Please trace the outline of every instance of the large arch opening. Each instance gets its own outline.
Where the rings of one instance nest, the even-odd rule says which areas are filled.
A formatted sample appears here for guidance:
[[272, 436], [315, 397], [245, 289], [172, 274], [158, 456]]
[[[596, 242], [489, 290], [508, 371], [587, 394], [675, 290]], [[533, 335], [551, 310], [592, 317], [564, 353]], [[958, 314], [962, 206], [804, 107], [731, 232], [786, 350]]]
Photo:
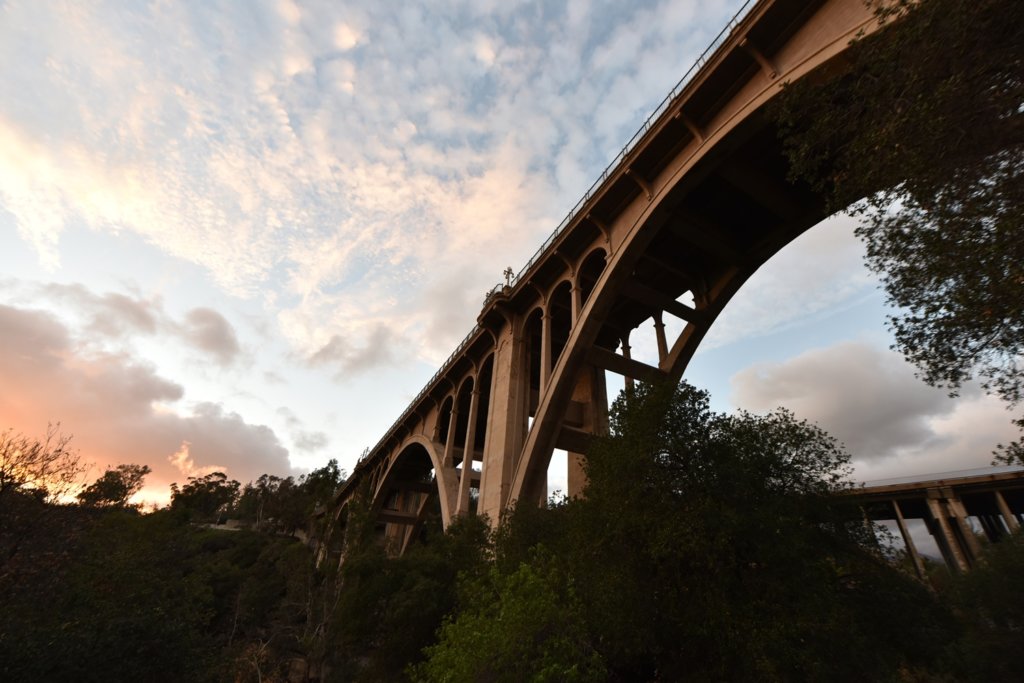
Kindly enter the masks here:
[[434, 462], [426, 447], [420, 443], [412, 443], [404, 448], [392, 464], [379, 489], [373, 508], [375, 513], [377, 535], [390, 555], [400, 555], [413, 543], [424, 541], [432, 535], [442, 533], [443, 523], [439, 490]]

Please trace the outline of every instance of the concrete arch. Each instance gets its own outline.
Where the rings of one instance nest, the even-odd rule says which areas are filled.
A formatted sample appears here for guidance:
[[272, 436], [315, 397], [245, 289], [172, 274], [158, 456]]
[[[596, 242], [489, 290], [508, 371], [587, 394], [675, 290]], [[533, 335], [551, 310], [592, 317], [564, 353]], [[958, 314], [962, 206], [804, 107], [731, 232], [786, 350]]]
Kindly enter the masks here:
[[407, 460], [407, 456], [417, 447], [424, 451], [434, 472], [435, 489], [439, 499], [443, 525], [447, 527], [451, 520], [453, 511], [452, 496], [455, 484], [443, 466], [442, 460], [436, 449], [436, 445], [422, 434], [415, 434], [404, 440], [400, 447], [395, 449], [395, 454], [380, 480], [373, 495], [372, 509], [378, 514], [397, 483], [399, 469]]
[[603, 260], [607, 261], [610, 252], [606, 244], [599, 244], [597, 245], [593, 245], [584, 252], [578, 260], [577, 266], [575, 270], [577, 281], [579, 277], [582, 266], [599, 252], [600, 252]]
[[[576, 271], [575, 287], [579, 290], [580, 306], [588, 299], [594, 288], [597, 279], [607, 266], [610, 252], [602, 246], [596, 246], [591, 249], [581, 258]], [[592, 277], [594, 282], [589, 282]], [[595, 266], [599, 263], [599, 267]]]
[[[562, 430], [561, 422], [578, 374], [593, 355], [593, 350], [614, 309], [627, 299], [679, 311], [688, 324], [658, 368], [643, 368], [651, 376], [676, 382], [715, 318], [740, 287], [773, 254], [826, 216], [821, 201], [806, 199], [788, 214], [757, 182], [785, 184], [776, 174], [753, 182], [741, 176], [749, 169], [721, 168], [734, 159], [746, 162], [745, 150], [778, 141], [767, 141], [761, 109], [780, 92], [781, 80], [753, 78], [737, 95], [738, 102], [710, 121], [699, 144], [689, 144], [655, 177], [648, 180], [647, 202], [641, 195], [610, 225], [611, 253], [567, 340], [564, 352], [557, 360], [541, 398], [513, 474], [508, 503], [521, 499], [534, 500], [542, 496], [542, 486], [550, 457]], [[739, 256], [707, 268], [692, 268], [694, 279], [702, 280], [703, 291], [697, 311], [671, 306], [677, 295], [633, 280], [641, 258], [659, 236], [686, 233], [686, 211], [705, 200], [693, 192], [708, 185], [716, 192], [734, 183], [748, 183], [742, 189], [752, 194], [751, 205], [767, 214], [779, 211], [778, 220], [768, 220], [750, 230], [756, 235], [743, 244]], [[784, 64], [786, 79], [797, 79], [824, 65], [843, 52], [855, 34], [870, 27], [871, 17], [864, 11], [860, 21], [846, 22], [846, 30], [833, 30], [830, 40], [814, 34], [817, 47]], [[720, 212], [728, 222], [744, 207], [722, 205]], [[700, 252], [698, 240], [708, 238], [707, 232], [690, 231], [689, 238]], [[600, 357], [618, 367], [637, 367], [607, 354]], [[631, 329], [650, 314], [642, 311], [638, 321], [620, 324], [620, 329]], [[664, 271], [682, 270], [685, 278], [690, 267], [669, 263]], [[684, 292], [692, 283], [682, 282], [677, 284]]]
[[516, 336], [523, 337], [526, 333], [532, 318], [537, 314], [542, 319], [546, 312], [546, 310], [543, 299], [541, 302], [531, 308], [529, 312], [522, 316], [518, 322], [517, 320], [518, 327]]
[[[698, 68], [636, 136], [620, 160], [583, 199], [581, 205], [524, 269], [521, 277], [488, 298], [478, 320], [491, 339], [469, 336], [458, 356], [430, 384], [435, 436], [451, 444], [448, 421], [467, 364], [473, 365], [477, 383], [482, 365], [472, 361], [481, 354], [494, 353], [481, 494], [482, 510], [494, 519], [519, 498], [539, 500], [549, 456], [555, 446], [585, 456], [589, 437], [600, 430], [600, 398], [607, 393], [602, 380], [607, 370], [639, 381], [678, 380], [713, 321], [750, 275], [773, 254], [823, 216], [824, 207], [807, 187], [789, 182], [779, 144], [761, 112], [785, 82], [798, 80], [822, 67], [841, 66], [841, 55], [855, 36], [875, 30], [878, 24], [863, 0], [818, 0], [812, 3], [759, 0], [729, 27], [714, 50], [704, 55]], [[623, 335], [651, 317], [667, 313], [684, 321], [683, 331], [670, 346], [659, 338], [658, 366], [647, 365], [616, 352]], [[395, 426], [359, 466], [338, 496], [351, 495], [360, 481], [390, 482], [382, 468], [400, 466], [409, 437], [401, 438]], [[550, 305], [567, 269], [571, 271], [573, 316], [562, 353], [552, 363]], [[429, 448], [443, 502], [456, 498], [446, 494], [448, 457], [436, 458], [441, 445], [434, 439]], [[583, 253], [574, 269], [563, 256]], [[758, 44], [758, 60], [745, 43]], [[694, 303], [679, 300], [689, 290]], [[541, 285], [559, 278], [551, 288]]]
[[553, 282], [549, 288], [545, 297], [543, 304], [546, 310], [550, 306], [552, 298], [557, 290], [564, 285], [568, 285], [571, 289], [575, 284], [575, 276], [574, 272], [566, 274]]

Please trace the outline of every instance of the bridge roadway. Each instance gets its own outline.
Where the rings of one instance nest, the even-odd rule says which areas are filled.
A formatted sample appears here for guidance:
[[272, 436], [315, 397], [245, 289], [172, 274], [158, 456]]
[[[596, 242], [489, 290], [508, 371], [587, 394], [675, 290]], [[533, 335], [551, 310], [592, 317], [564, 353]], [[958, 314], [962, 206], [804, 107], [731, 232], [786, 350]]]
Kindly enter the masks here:
[[[568, 495], [578, 495], [584, 484], [582, 466], [591, 436], [607, 430], [606, 370], [625, 376], [626, 381], [679, 380], [702, 338], [734, 293], [770, 256], [827, 216], [821, 198], [801, 183], [789, 181], [780, 143], [763, 110], [785, 83], [842, 67], [843, 53], [856, 36], [878, 27], [864, 0], [759, 0], [742, 9], [513, 281], [489, 293], [474, 329], [377, 444], [360, 461], [329, 512], [335, 534], [344, 526], [349, 502], [360, 492], [373, 500], [371, 510], [393, 550], [400, 553], [419, 533], [426, 518], [437, 513], [446, 527], [456, 515], [479, 512], [494, 521], [517, 500], [542, 501], [546, 496], [546, 473], [554, 448], [569, 452]], [[660, 361], [655, 367], [630, 358], [630, 333], [652, 319]], [[682, 330], [676, 339], [667, 339], [665, 322], [671, 316]]]

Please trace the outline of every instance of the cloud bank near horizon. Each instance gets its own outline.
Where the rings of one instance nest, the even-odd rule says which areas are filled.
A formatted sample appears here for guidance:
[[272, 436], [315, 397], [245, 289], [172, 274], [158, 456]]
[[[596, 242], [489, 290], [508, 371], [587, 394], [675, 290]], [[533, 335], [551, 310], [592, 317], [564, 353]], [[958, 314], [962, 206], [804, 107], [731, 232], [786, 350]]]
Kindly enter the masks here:
[[863, 342], [842, 342], [825, 348], [811, 349], [783, 362], [756, 364], [732, 376], [733, 404], [758, 413], [784, 406], [801, 418], [820, 425], [848, 448], [860, 479], [873, 480], [908, 474], [924, 474], [989, 466], [996, 446], [1012, 440], [1017, 433], [1004, 404], [973, 385], [964, 386], [959, 399], [951, 399], [944, 390], [929, 386], [915, 376], [913, 367], [896, 352]]
[[166, 491], [169, 484], [218, 470], [244, 482], [265, 473], [294, 474], [287, 451], [270, 427], [248, 423], [243, 417], [217, 404], [206, 402], [188, 403], [184, 386], [159, 374], [154, 367], [124, 352], [106, 352], [82, 345], [70, 329], [50, 312], [0, 305], [0, 374], [6, 389], [0, 393], [0, 412], [7, 426], [16, 425], [29, 436], [42, 435], [48, 423], [60, 421], [85, 459], [100, 468], [123, 463], [145, 464], [153, 470], [147, 481], [147, 491]]

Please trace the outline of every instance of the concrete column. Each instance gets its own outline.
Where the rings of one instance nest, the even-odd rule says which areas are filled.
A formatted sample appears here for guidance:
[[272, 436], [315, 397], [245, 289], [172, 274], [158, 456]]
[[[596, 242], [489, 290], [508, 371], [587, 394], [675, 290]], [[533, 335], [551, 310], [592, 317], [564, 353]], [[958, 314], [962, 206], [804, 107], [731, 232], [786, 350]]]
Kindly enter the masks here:
[[966, 572], [969, 568], [969, 561], [950, 524], [942, 501], [938, 497], [937, 492], [930, 491], [926, 503], [934, 526], [932, 532], [947, 563], [951, 569], [961, 572]]
[[571, 306], [573, 326], [574, 326], [579, 317], [582, 306], [582, 293], [579, 287], [576, 279], [574, 279], [571, 290]]
[[454, 454], [455, 440], [457, 429], [458, 407], [457, 395], [453, 402], [452, 409], [450, 414], [448, 430], [442, 463], [445, 468], [454, 467]]
[[526, 357], [524, 339], [514, 336], [511, 324], [506, 324], [498, 334], [494, 358], [490, 401], [487, 422], [487, 436], [483, 456], [483, 468], [478, 512], [488, 516], [491, 524], [496, 526], [509, 496], [514, 469], [522, 450], [526, 435], [529, 368]]
[[892, 501], [892, 503], [898, 527], [905, 544], [905, 546], [912, 560], [913, 566], [916, 574], [920, 580], [925, 581], [926, 577], [925, 567], [908, 530], [897, 499]]
[[[623, 334], [621, 342], [622, 344], [622, 354], [624, 358], [631, 359], [631, 348], [629, 344], [629, 338], [630, 332], [628, 331]], [[625, 385], [625, 389], [628, 394], [632, 394], [634, 387], [634, 378], [627, 376], [624, 379]]]
[[968, 520], [968, 516], [962, 502], [952, 488], [945, 488], [942, 492], [946, 499], [946, 505], [954, 520], [963, 542], [968, 561], [972, 565], [981, 558], [981, 546]]
[[[581, 369], [580, 376], [572, 400], [585, 402], [583, 430], [599, 436], [608, 435], [608, 412], [606, 382], [603, 369], [588, 365]], [[567, 495], [571, 498], [581, 496], [586, 487], [587, 481], [585, 471], [586, 455], [579, 453], [569, 452], [567, 466]]]
[[654, 319], [654, 324], [657, 340], [657, 344], [659, 359], [659, 364], [664, 363], [668, 353], [667, 339], [665, 333], [665, 326], [662, 319], [662, 314], [659, 312]]
[[462, 463], [462, 474], [460, 480], [457, 505], [455, 511], [455, 515], [467, 514], [470, 509], [470, 491], [473, 474], [473, 468], [475, 444], [475, 435], [479, 404], [479, 391], [475, 383], [471, 394], [470, 407]]
[[540, 381], [539, 392], [542, 397], [547, 387], [550, 377], [552, 366], [552, 345], [551, 341], [552, 331], [552, 319], [549, 311], [545, 309], [542, 319], [541, 350], [540, 371]]
[[997, 490], [993, 492], [998, 508], [1007, 527], [1011, 533], [1015, 532], [1020, 526], [1015, 516], [1011, 511], [1000, 491]]
[[[593, 393], [592, 380], [593, 368], [585, 365], [579, 372], [571, 401], [575, 403], [583, 403], [584, 407], [581, 428], [585, 431], [592, 432], [592, 414]], [[586, 457], [584, 453], [567, 452], [567, 489], [566, 493], [569, 498], [580, 497], [586, 486], [586, 477], [584, 468]]]

